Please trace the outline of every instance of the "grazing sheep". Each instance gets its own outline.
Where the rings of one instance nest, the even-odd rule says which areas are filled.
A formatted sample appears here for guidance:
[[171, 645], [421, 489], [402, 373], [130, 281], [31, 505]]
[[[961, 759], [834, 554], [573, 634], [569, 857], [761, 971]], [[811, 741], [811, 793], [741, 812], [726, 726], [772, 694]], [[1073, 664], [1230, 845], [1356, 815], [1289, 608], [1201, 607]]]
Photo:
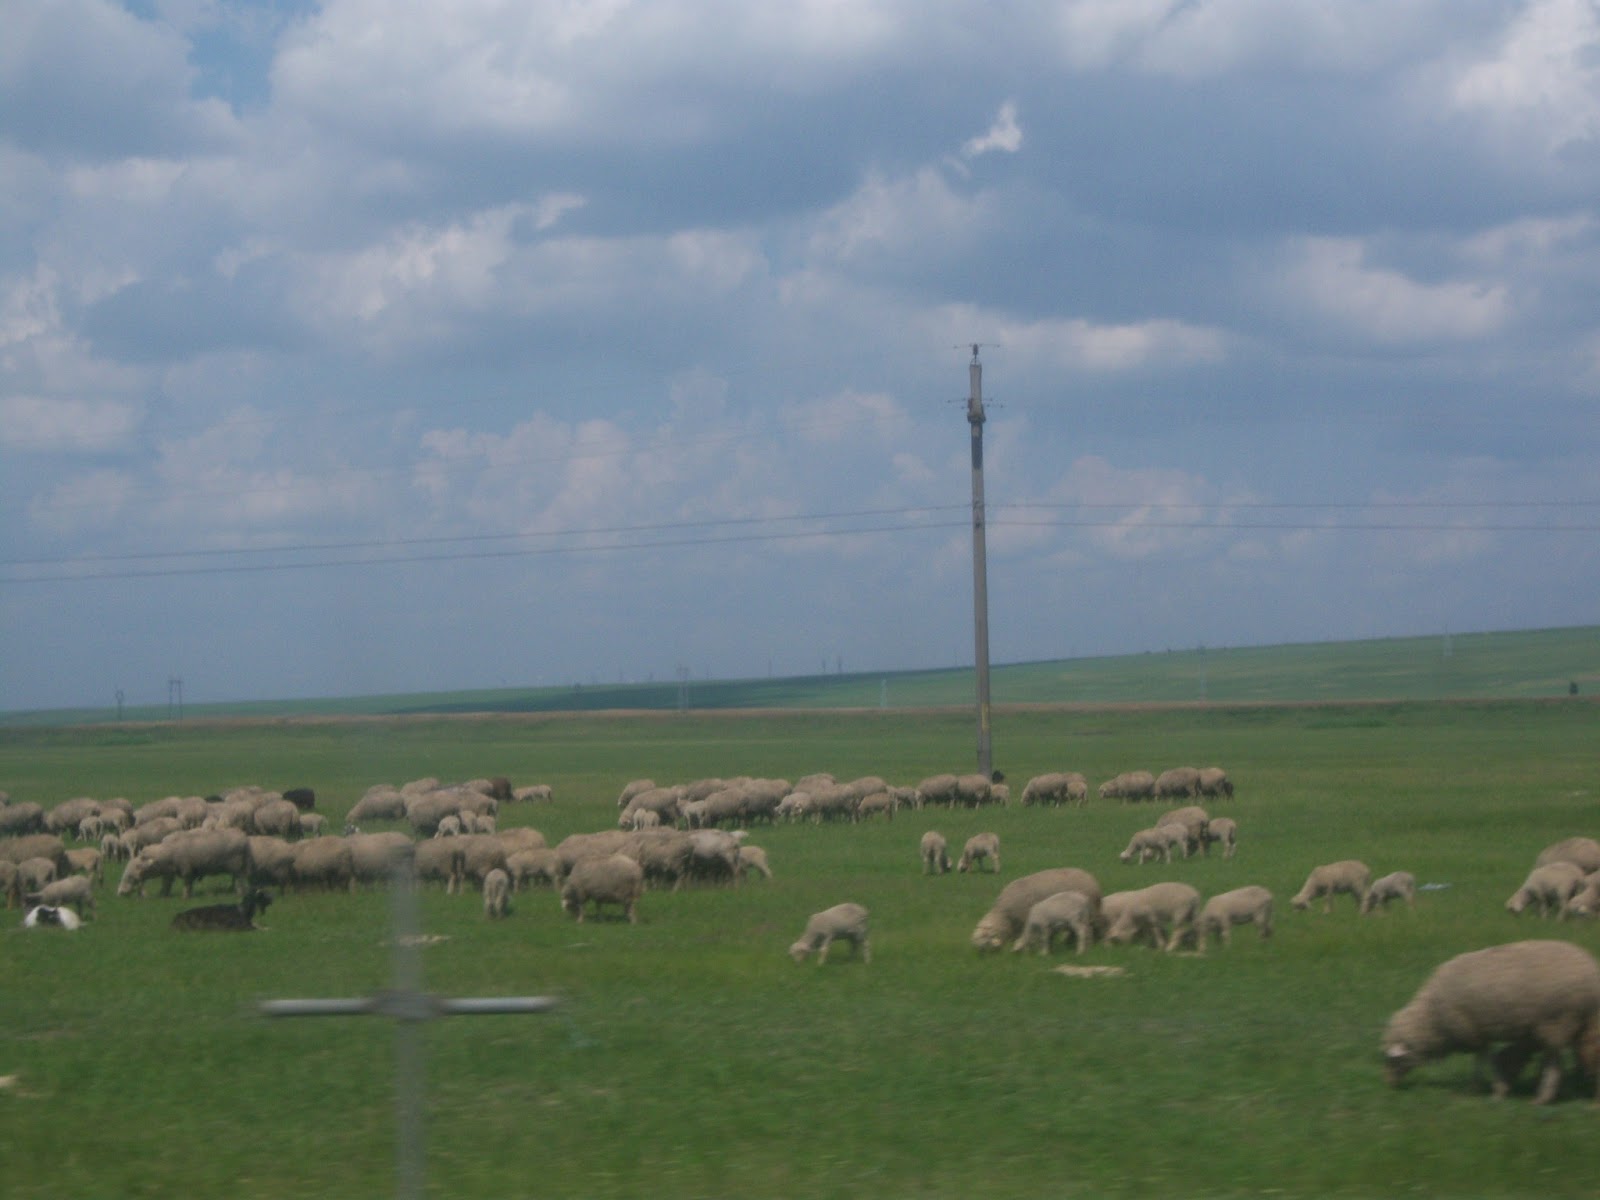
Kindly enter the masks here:
[[496, 868], [489, 871], [484, 878], [482, 888], [484, 911], [486, 918], [493, 920], [505, 918], [509, 912], [509, 897], [511, 889], [510, 877], [505, 869]]
[[1546, 847], [1537, 857], [1535, 866], [1542, 866], [1554, 862], [1568, 862], [1578, 866], [1587, 874], [1600, 871], [1600, 841], [1589, 837], [1571, 837]]
[[17, 862], [13, 886], [21, 893], [25, 894], [39, 891], [50, 883], [63, 876], [58, 870], [55, 862], [45, 857], [36, 857]]
[[349, 811], [346, 818], [348, 823], [355, 824], [365, 820], [401, 821], [405, 819], [405, 794], [389, 785], [375, 785], [366, 792]]
[[741, 844], [739, 848], [739, 865], [741, 876], [754, 871], [770, 881], [772, 874], [765, 850], [760, 846]]
[[1186, 835], [1182, 826], [1168, 825], [1139, 830], [1135, 832], [1119, 858], [1124, 864], [1142, 864], [1151, 858], [1159, 857], [1163, 862], [1170, 863], [1173, 844], [1186, 845]]
[[957, 776], [949, 773], [941, 773], [924, 779], [916, 785], [917, 790], [924, 806], [937, 805], [952, 807], [957, 803]]
[[358, 886], [385, 885], [389, 883], [398, 869], [414, 861], [415, 845], [406, 835], [396, 830], [378, 833], [355, 833], [344, 838], [350, 850], [351, 864], [350, 890], [354, 891]]
[[26, 928], [61, 928], [69, 930], [79, 929], [82, 919], [69, 908], [60, 908], [44, 905], [38, 905], [27, 910], [21, 924]]
[[1210, 798], [1232, 798], [1234, 794], [1234, 787], [1226, 771], [1217, 767], [1206, 767], [1199, 770], [1199, 794]]
[[345, 839], [329, 837], [299, 842], [293, 845], [292, 882], [296, 890], [306, 887], [317, 887], [330, 891], [336, 889], [353, 890], [353, 863], [351, 846]]
[[992, 832], [983, 832], [974, 835], [967, 840], [957, 863], [957, 873], [965, 873], [971, 870], [976, 870], [978, 864], [986, 859], [990, 862], [992, 873], [998, 873], [1000, 869], [1000, 845], [998, 835]]
[[859, 904], [846, 902], [816, 913], [809, 918], [801, 935], [788, 949], [789, 957], [798, 964], [815, 952], [818, 965], [825, 963], [831, 944], [837, 940], [849, 941], [857, 951], [862, 962], [867, 965], [872, 961], [868, 925], [869, 917], [868, 910]]
[[1035, 903], [1058, 892], [1071, 891], [1080, 893], [1089, 898], [1093, 912], [1098, 914], [1102, 892], [1097, 880], [1089, 872], [1070, 867], [1048, 869], [1020, 877], [1004, 887], [987, 913], [979, 920], [970, 937], [971, 944], [979, 951], [997, 951], [1014, 940], [1024, 927], [1027, 915]]
[[688, 874], [695, 879], [719, 880], [726, 879], [736, 885], [740, 882], [739, 853], [743, 834], [735, 835], [721, 830], [696, 830], [689, 833], [691, 852], [688, 864]]
[[1115, 893], [1103, 898], [1096, 926], [1104, 929], [1103, 940], [1110, 944], [1125, 944], [1147, 936], [1156, 949], [1171, 952], [1194, 935], [1194, 924], [1201, 905], [1201, 894], [1190, 885], [1178, 882], [1162, 882], [1138, 890]]
[[1587, 876], [1583, 889], [1568, 902], [1566, 912], [1568, 916], [1593, 916], [1600, 912], [1600, 870]]
[[1505, 908], [1514, 915], [1519, 915], [1530, 906], [1535, 907], [1541, 917], [1555, 916], [1565, 918], [1569, 904], [1585, 889], [1586, 877], [1581, 868], [1567, 861], [1552, 861], [1532, 870], [1522, 885], [1506, 902]]
[[510, 798], [511, 802], [548, 804], [553, 802], [553, 790], [551, 785], [545, 784], [518, 787], [513, 790]]
[[1208, 935], [1216, 932], [1224, 946], [1231, 944], [1231, 930], [1233, 926], [1253, 923], [1258, 927], [1260, 938], [1264, 940], [1271, 937], [1273, 897], [1268, 889], [1258, 886], [1246, 886], [1215, 895], [1206, 901], [1196, 921], [1195, 930], [1198, 951], [1204, 954]]
[[1011, 947], [1014, 953], [1036, 945], [1041, 956], [1051, 953], [1056, 935], [1068, 930], [1076, 937], [1077, 953], [1082, 954], [1094, 939], [1094, 916], [1089, 898], [1080, 892], [1064, 891], [1040, 900], [1031, 907], [1025, 920], [1023, 932]]
[[1359, 911], [1364, 914], [1384, 909], [1393, 900], [1403, 900], [1408, 907], [1415, 908], [1416, 877], [1410, 872], [1398, 871], [1381, 877], [1373, 882], [1362, 899]]
[[71, 869], [65, 845], [60, 837], [52, 834], [30, 834], [18, 837], [0, 837], [0, 860], [18, 864], [32, 858], [45, 858], [55, 865], [58, 876], [68, 874]]
[[1186, 855], [1191, 851], [1200, 849], [1204, 844], [1209, 825], [1209, 815], [1203, 807], [1196, 805], [1190, 805], [1168, 811], [1157, 818], [1154, 826], [1159, 827], [1174, 823], [1181, 826], [1185, 829], [1187, 846]]
[[588, 857], [602, 857], [620, 852], [635, 835], [621, 830], [606, 830], [592, 833], [575, 833], [563, 839], [555, 848], [561, 878], [565, 878], [579, 861]]
[[300, 827], [300, 833], [303, 838], [313, 838], [323, 836], [326, 831], [326, 818], [320, 813], [301, 813], [299, 817]]
[[181, 911], [172, 918], [171, 928], [180, 931], [220, 932], [235, 932], [256, 931], [259, 927], [253, 922], [256, 913], [265, 911], [272, 901], [268, 893], [252, 889], [247, 891], [236, 904], [224, 904], [205, 906]]
[[1200, 772], [1192, 767], [1180, 767], [1163, 771], [1155, 780], [1153, 786], [1153, 795], [1156, 800], [1180, 796], [1192, 797], [1198, 794], [1200, 789]]
[[1208, 856], [1211, 844], [1220, 843], [1223, 847], [1223, 858], [1232, 858], [1236, 852], [1237, 834], [1237, 823], [1230, 817], [1215, 817], [1208, 821], [1202, 849]]
[[[658, 812], [647, 809], [635, 809], [631, 816], [631, 828], [635, 831], [657, 828], [661, 825], [661, 820]], [[702, 804], [706, 802], [697, 802]]]
[[103, 868], [104, 856], [100, 850], [90, 847], [70, 849], [66, 853], [70, 873], [84, 876], [97, 884], [103, 881], [104, 872]]
[[932, 873], [941, 874], [949, 872], [951, 868], [951, 861], [948, 855], [947, 841], [943, 835], [937, 831], [929, 830], [922, 835], [920, 843], [920, 851], [924, 874]]
[[898, 801], [895, 795], [887, 790], [867, 794], [857, 805], [857, 820], [865, 820], [879, 814], [885, 815], [888, 820], [893, 821], [898, 805]]
[[81, 875], [71, 875], [49, 882], [36, 893], [27, 896], [27, 902], [31, 905], [44, 905], [52, 907], [72, 907], [83, 917], [91, 916], [95, 909], [93, 886], [89, 879]]
[[689, 832], [672, 829], [642, 830], [620, 850], [640, 864], [647, 885], [670, 883], [673, 891], [678, 891], [691, 873], [694, 855], [694, 840]]
[[623, 854], [612, 854], [607, 856], [584, 858], [575, 863], [567, 876], [561, 891], [561, 908], [579, 923], [583, 923], [586, 904], [593, 902], [597, 916], [602, 905], [610, 903], [619, 905], [629, 923], [637, 923], [636, 904], [644, 889], [643, 870], [637, 862]]
[[295, 846], [280, 837], [266, 836], [252, 836], [248, 838], [249, 854], [249, 883], [255, 887], [277, 886], [280, 896], [294, 880]]
[[1574, 1049], [1580, 1067], [1592, 1073], [1600, 1101], [1600, 966], [1586, 950], [1563, 941], [1520, 941], [1458, 955], [1437, 968], [1410, 1001], [1390, 1018], [1382, 1040], [1388, 1083], [1396, 1086], [1416, 1065], [1460, 1051], [1476, 1053], [1491, 1072], [1493, 1095], [1499, 1098], [1509, 1093], [1523, 1064], [1537, 1051], [1543, 1051], [1543, 1064], [1534, 1104], [1552, 1101], [1560, 1088], [1564, 1051]]
[[301, 836], [302, 830], [300, 809], [292, 802], [282, 797], [265, 801], [251, 811], [248, 832], [261, 836], [269, 836], [287, 839]]
[[81, 797], [62, 801], [44, 815], [45, 832], [57, 834], [75, 833], [85, 818], [98, 815], [98, 806], [95, 800], [85, 797]]
[[1317, 899], [1323, 899], [1323, 914], [1331, 912], [1332, 896], [1346, 892], [1354, 897], [1359, 908], [1369, 886], [1371, 877], [1370, 868], [1358, 860], [1344, 860], [1339, 862], [1317, 866], [1309, 874], [1301, 890], [1292, 898], [1291, 903], [1296, 910], [1305, 910]]
[[15, 837], [39, 834], [45, 831], [46, 814], [41, 805], [33, 802], [21, 802], [5, 806], [0, 806], [0, 838]]
[[1128, 802], [1136, 802], [1150, 799], [1154, 793], [1155, 776], [1149, 771], [1140, 770], [1129, 772], [1124, 772], [1101, 784], [1098, 793], [1101, 799], [1118, 799]]
[[182, 880], [184, 899], [192, 897], [194, 884], [209, 875], [229, 874], [231, 890], [243, 892], [250, 869], [249, 838], [241, 831], [215, 829], [186, 831], [174, 834], [157, 844], [140, 851], [127, 866], [117, 892], [118, 896], [143, 895], [144, 883], [151, 878], [162, 879], [162, 896], [170, 895], [173, 879]]
[[511, 880], [513, 892], [519, 891], [532, 884], [554, 884], [558, 874], [558, 864], [555, 852], [548, 847], [528, 850], [519, 850], [508, 853], [505, 868]]
[[443, 884], [447, 895], [460, 892], [464, 873], [461, 837], [449, 837], [444, 839], [432, 838], [417, 843], [413, 853], [413, 871], [416, 882], [421, 885], [437, 882]]
[[460, 813], [451, 813], [441, 818], [438, 823], [432, 836], [436, 839], [456, 837], [461, 835], [463, 831]]
[[1025, 784], [1020, 798], [1023, 805], [1048, 805], [1057, 806], [1071, 804], [1081, 806], [1087, 803], [1088, 793], [1087, 781], [1082, 774], [1074, 772], [1049, 772], [1034, 777]]
[[640, 793], [654, 789], [657, 785], [653, 779], [642, 778], [631, 781], [625, 785], [619, 794], [616, 805], [619, 810], [625, 808], [630, 800]]

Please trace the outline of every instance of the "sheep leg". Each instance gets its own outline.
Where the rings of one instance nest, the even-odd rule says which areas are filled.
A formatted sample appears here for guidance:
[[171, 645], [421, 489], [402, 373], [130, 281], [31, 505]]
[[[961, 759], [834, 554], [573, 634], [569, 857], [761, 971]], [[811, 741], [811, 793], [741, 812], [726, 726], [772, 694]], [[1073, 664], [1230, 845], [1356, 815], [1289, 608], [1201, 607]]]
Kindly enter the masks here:
[[817, 961], [819, 966], [825, 963], [831, 943], [831, 936], [824, 936], [821, 941], [817, 949], [818, 956]]
[[860, 939], [859, 944], [862, 960], [864, 964], [870, 964], [871, 960], [871, 951], [869, 938], [864, 935]]
[[1555, 1099], [1562, 1080], [1561, 1053], [1560, 1048], [1548, 1047], [1545, 1052], [1538, 1088], [1533, 1102], [1540, 1105], [1548, 1103]]

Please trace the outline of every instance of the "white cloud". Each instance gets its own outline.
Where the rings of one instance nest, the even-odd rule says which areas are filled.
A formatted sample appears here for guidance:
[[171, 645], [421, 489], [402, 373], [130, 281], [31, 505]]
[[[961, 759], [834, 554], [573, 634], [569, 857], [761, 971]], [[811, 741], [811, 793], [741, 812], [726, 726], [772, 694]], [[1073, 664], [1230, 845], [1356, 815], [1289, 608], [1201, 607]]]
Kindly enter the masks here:
[[1017, 108], [1015, 102], [1006, 102], [1001, 108], [992, 126], [984, 135], [969, 140], [962, 146], [962, 154], [969, 159], [993, 152], [1016, 153], [1022, 146], [1023, 134], [1017, 119]]
[[978, 330], [981, 341], [1002, 346], [1020, 370], [1064, 369], [1087, 372], [1111, 372], [1217, 364], [1226, 357], [1227, 339], [1220, 331], [1164, 317], [1122, 324], [1100, 324], [1080, 318], [1051, 318], [1028, 321], [997, 313], [979, 311], [968, 306], [950, 306], [926, 319], [946, 330]]
[[134, 405], [113, 401], [93, 401], [25, 395], [0, 396], [0, 443], [14, 450], [98, 453], [123, 445], [139, 425], [140, 413]]
[[1360, 239], [1311, 237], [1290, 250], [1282, 287], [1294, 301], [1346, 331], [1386, 344], [1473, 340], [1499, 332], [1511, 315], [1511, 298], [1504, 284], [1467, 280], [1421, 283], [1394, 269], [1368, 264], [1366, 247]]
[[1461, 68], [1453, 81], [1452, 98], [1459, 111], [1482, 116], [1507, 135], [1519, 141], [1530, 139], [1552, 154], [1574, 143], [1593, 141], [1600, 132], [1600, 11], [1591, 0], [1536, 0], [1522, 8], [1509, 25], [1493, 56]]

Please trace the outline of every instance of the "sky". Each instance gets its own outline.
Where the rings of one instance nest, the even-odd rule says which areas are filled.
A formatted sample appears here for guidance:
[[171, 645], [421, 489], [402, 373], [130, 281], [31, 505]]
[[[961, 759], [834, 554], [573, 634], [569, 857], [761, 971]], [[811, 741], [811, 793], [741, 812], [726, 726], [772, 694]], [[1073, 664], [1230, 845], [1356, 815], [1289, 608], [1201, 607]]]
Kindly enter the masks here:
[[129, 0], [3, 0], [0, 94], [0, 710], [165, 703], [177, 678], [186, 702], [950, 667], [975, 661], [969, 363], [981, 356], [990, 659], [997, 661], [1600, 623], [1600, 5], [1593, 0], [786, 0]]

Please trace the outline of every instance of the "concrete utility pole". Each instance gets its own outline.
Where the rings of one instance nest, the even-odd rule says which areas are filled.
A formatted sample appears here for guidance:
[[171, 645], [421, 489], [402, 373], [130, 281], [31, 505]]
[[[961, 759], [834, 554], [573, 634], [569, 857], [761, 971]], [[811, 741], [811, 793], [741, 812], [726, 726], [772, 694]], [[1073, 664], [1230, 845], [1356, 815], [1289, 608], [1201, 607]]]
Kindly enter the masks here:
[[971, 432], [975, 663], [977, 687], [978, 752], [978, 771], [988, 778], [992, 773], [992, 763], [988, 624], [982, 430], [986, 418], [982, 396], [982, 367], [979, 357], [980, 343], [971, 343], [972, 357], [969, 367], [970, 390], [967, 406], [967, 416]]

